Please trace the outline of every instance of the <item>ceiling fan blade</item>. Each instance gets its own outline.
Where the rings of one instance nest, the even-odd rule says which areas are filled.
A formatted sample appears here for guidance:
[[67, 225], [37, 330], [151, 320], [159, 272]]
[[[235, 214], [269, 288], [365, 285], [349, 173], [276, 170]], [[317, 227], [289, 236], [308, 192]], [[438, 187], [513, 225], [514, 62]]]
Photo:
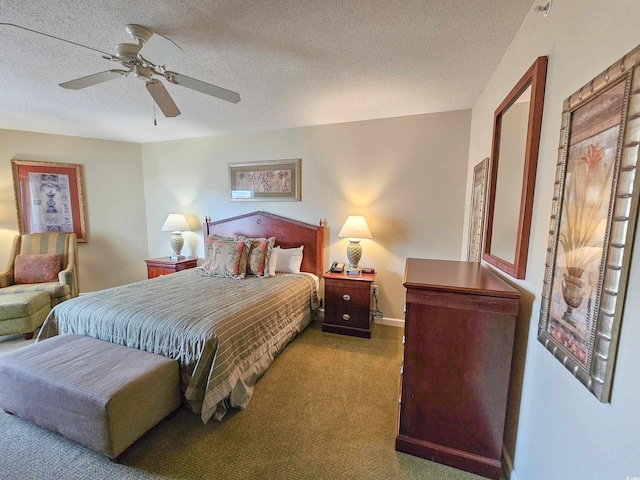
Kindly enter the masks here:
[[0, 26], [6, 26], [13, 27], [17, 28], [40, 35], [71, 44], [84, 48], [95, 51], [107, 56], [107, 59], [111, 59], [112, 55], [106, 52], [84, 45], [65, 39], [35, 30], [29, 28], [14, 24], [8, 23], [0, 23]]
[[90, 75], [83, 77], [59, 84], [63, 88], [76, 90], [84, 88], [108, 81], [112, 79], [119, 78], [127, 75], [130, 72], [126, 70], [120, 70], [114, 69]]
[[164, 65], [179, 54], [183, 52], [183, 50], [171, 40], [157, 33], [153, 33], [149, 39], [144, 44], [138, 54], [142, 57], [155, 65], [162, 66]]
[[165, 77], [169, 82], [213, 96], [232, 103], [238, 103], [241, 99], [239, 94], [235, 92], [186, 76], [175, 72], [166, 72]]
[[175, 117], [180, 115], [180, 111], [164, 86], [160, 81], [154, 79], [146, 82], [146, 87], [149, 92], [156, 103], [166, 117]]

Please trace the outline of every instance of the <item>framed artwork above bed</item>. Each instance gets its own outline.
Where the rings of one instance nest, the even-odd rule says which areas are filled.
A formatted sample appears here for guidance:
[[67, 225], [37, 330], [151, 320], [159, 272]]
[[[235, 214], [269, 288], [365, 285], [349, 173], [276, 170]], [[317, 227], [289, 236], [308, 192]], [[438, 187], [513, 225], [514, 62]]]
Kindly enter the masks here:
[[279, 160], [236, 163], [229, 163], [229, 200], [234, 201], [301, 201], [301, 176], [300, 171], [301, 159]]

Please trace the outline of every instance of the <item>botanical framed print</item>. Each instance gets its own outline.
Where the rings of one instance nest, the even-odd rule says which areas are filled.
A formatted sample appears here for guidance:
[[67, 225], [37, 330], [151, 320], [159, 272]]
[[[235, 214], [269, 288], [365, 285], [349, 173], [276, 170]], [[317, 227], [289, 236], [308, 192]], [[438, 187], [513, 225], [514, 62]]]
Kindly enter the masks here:
[[480, 262], [482, 249], [482, 244], [484, 225], [484, 216], [486, 200], [487, 181], [488, 175], [489, 158], [487, 157], [475, 166], [472, 185], [470, 213], [469, 218], [469, 227], [467, 247], [467, 261], [472, 262]]
[[639, 46], [564, 101], [559, 153], [556, 174], [550, 233], [538, 334], [538, 340], [602, 402], [609, 402], [613, 377], [615, 357], [623, 311], [625, 293], [638, 207], [638, 186], [636, 171], [640, 148], [640, 48]]
[[85, 206], [82, 165], [76, 164], [42, 162], [12, 159], [13, 178], [19, 229], [20, 234], [26, 234], [46, 232], [76, 232], [79, 242], [87, 242]]
[[238, 163], [229, 163], [229, 200], [234, 201], [301, 201], [301, 180], [300, 173], [301, 159], [289, 159], [285, 160], [265, 161]]

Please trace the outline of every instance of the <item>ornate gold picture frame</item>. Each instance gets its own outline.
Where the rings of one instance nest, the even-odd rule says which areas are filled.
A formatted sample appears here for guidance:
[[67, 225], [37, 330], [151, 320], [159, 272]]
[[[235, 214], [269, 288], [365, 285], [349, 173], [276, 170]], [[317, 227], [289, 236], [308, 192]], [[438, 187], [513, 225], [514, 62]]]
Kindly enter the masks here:
[[488, 157], [475, 165], [472, 184], [468, 239], [467, 246], [467, 261], [472, 262], [480, 262], [481, 258], [483, 238], [487, 183], [489, 163]]
[[608, 402], [610, 397], [616, 351], [623, 312], [624, 300], [638, 207], [639, 183], [636, 179], [640, 145], [640, 45], [568, 98], [564, 102], [549, 240], [538, 334], [538, 340], [602, 402]]

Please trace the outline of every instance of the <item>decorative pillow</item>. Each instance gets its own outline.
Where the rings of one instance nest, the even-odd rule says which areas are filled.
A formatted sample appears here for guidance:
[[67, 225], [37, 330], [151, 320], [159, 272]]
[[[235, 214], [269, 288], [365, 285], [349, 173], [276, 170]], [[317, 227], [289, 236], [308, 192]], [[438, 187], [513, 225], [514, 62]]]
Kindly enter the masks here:
[[202, 274], [206, 276], [227, 277], [238, 279], [244, 278], [246, 274], [246, 270], [248, 247], [247, 243], [242, 240], [216, 240], [212, 239], [207, 248], [211, 248], [211, 254], [210, 259], [206, 261], [202, 268]]
[[249, 250], [247, 264], [247, 275], [253, 275], [260, 278], [264, 278], [269, 276], [268, 268], [270, 259], [275, 241], [275, 237], [271, 237], [269, 238], [244, 238], [245, 241], [249, 242]]
[[58, 280], [58, 274], [60, 271], [60, 261], [61, 255], [52, 253], [50, 254], [34, 254], [16, 255], [14, 263], [14, 284], [29, 284], [50, 282]]
[[287, 249], [279, 248], [277, 255], [276, 272], [296, 273], [300, 273], [300, 271], [303, 255], [303, 246], [299, 246], [301, 247]]
[[277, 246], [272, 249], [271, 254], [268, 261], [268, 271], [270, 276], [274, 276], [276, 275], [276, 271], [278, 255], [280, 248], [281, 247]]
[[205, 248], [205, 259], [203, 263], [206, 264], [210, 259], [212, 255], [213, 247], [212, 245], [214, 240], [227, 241], [234, 241], [238, 239], [236, 236], [230, 237], [221, 236], [216, 234], [210, 234], [207, 238]]

